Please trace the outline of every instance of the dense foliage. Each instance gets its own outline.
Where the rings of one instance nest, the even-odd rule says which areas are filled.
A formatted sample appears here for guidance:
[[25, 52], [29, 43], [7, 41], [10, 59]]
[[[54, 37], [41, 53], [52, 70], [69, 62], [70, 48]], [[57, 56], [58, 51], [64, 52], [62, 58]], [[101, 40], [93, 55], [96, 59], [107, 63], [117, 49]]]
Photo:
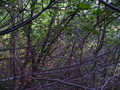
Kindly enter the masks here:
[[100, 90], [120, 90], [120, 0], [0, 0], [0, 90]]

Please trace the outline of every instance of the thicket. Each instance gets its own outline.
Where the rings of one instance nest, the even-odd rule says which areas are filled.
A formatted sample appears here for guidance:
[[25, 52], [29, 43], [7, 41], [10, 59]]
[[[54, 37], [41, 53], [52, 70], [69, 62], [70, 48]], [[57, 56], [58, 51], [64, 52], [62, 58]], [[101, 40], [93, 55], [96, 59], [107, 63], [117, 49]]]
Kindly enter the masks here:
[[120, 90], [120, 0], [58, 0], [0, 0], [0, 90]]

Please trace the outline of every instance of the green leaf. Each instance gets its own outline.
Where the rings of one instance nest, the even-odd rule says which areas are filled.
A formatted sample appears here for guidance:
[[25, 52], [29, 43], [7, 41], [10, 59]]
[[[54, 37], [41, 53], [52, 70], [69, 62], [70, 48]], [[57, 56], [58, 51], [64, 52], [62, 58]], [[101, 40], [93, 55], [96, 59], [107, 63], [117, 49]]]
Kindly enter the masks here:
[[88, 9], [92, 8], [91, 7], [91, 3], [87, 2], [82, 2], [78, 4], [78, 7], [83, 10]]
[[98, 34], [100, 33], [96, 30], [92, 30], [92, 33], [94, 34]]
[[71, 2], [76, 2], [76, 0], [71, 0]]
[[102, 9], [98, 9], [96, 10], [95, 10], [91, 13], [94, 15], [99, 15], [103, 13]]

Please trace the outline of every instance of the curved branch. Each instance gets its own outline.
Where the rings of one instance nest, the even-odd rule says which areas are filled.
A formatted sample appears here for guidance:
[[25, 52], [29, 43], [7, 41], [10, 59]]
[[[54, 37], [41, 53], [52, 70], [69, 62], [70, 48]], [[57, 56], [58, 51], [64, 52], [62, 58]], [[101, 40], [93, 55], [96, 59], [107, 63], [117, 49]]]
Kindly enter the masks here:
[[113, 5], [106, 2], [102, 0], [99, 0], [100, 2], [114, 10], [118, 12], [120, 12], [120, 8], [116, 7]]
[[20, 28], [21, 27], [22, 27], [30, 22], [35, 19], [39, 16], [45, 11], [50, 8], [52, 3], [51, 3], [45, 8], [41, 10], [43, 11], [41, 11], [37, 14], [32, 17], [31, 17], [28, 19], [24, 21], [19, 24], [12, 27], [7, 28], [6, 30], [0, 31], [0, 36], [3, 35], [7, 34]]

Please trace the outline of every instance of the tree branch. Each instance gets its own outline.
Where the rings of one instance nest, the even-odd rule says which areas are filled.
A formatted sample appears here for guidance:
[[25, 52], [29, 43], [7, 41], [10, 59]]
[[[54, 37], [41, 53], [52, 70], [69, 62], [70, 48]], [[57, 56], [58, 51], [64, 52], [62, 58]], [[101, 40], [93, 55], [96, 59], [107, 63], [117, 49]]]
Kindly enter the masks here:
[[45, 8], [41, 10], [43, 11], [41, 11], [32, 17], [31, 17], [28, 19], [24, 21], [19, 24], [12, 27], [7, 28], [6, 30], [0, 31], [0, 36], [3, 35], [7, 34], [20, 28], [21, 27], [22, 27], [27, 24], [31, 22], [31, 21], [35, 19], [39, 16], [45, 11], [51, 7], [51, 3]]
[[100, 2], [112, 9], [118, 12], [120, 12], [120, 8], [113, 6], [113, 5], [106, 2], [102, 0], [99, 0], [99, 2]]

